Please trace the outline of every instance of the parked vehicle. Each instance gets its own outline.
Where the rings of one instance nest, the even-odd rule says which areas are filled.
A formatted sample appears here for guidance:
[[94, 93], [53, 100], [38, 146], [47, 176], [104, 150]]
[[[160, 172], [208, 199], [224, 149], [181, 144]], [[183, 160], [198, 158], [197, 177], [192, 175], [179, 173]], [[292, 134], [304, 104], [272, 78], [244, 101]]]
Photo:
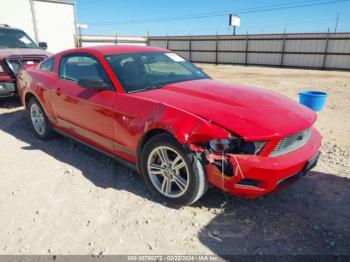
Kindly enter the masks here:
[[49, 53], [43, 50], [47, 48], [47, 44], [43, 42], [40, 42], [38, 47], [34, 42], [26, 33], [19, 29], [13, 28], [6, 25], [0, 25], [0, 97], [6, 97], [15, 95], [17, 93], [16, 84], [16, 76], [19, 70], [22, 65], [40, 63], [44, 59], [48, 57]]
[[171, 51], [152, 47], [130, 46], [101, 46], [70, 50], [56, 54], [35, 67], [23, 69], [19, 75], [18, 83], [20, 96], [23, 104], [28, 111], [34, 132], [40, 138], [45, 140], [51, 138], [55, 131], [73, 138], [116, 158], [141, 173], [149, 189], [171, 204], [178, 205], [186, 205], [195, 202], [206, 192], [208, 183], [236, 196], [248, 198], [254, 198], [265, 195], [286, 185], [293, 180], [305, 174], [316, 165], [318, 159], [321, 136], [313, 126], [317, 115], [307, 108], [281, 95], [262, 89], [214, 81], [200, 69]]

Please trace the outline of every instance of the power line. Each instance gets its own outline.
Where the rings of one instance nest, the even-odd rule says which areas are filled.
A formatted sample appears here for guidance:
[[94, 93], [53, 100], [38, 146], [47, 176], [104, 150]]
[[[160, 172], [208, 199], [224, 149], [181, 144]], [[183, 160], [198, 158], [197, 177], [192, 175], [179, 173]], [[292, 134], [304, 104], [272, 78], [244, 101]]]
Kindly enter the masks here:
[[[274, 7], [287, 6], [295, 4], [306, 3], [315, 2], [326, 1], [324, 0], [304, 0], [302, 1], [298, 1], [287, 3], [261, 6], [249, 8], [237, 9], [233, 12], [232, 10], [230, 11], [227, 10], [223, 11], [219, 11], [206, 13], [202, 13], [182, 16], [176, 16], [164, 18], [148, 19], [147, 18], [143, 19], [121, 21], [116, 24], [148, 23], [151, 22], [172, 21], [202, 18], [220, 16], [227, 15], [231, 13], [237, 12], [252, 11], [257, 11], [258, 9], [265, 8]], [[97, 23], [94, 25], [114, 25], [117, 23], [115, 22], [105, 22], [101, 23]]]
[[[317, 2], [315, 1], [321, 1], [319, 0], [309, 0], [307, 1], [302, 1], [266, 6], [262, 6], [253, 8], [239, 9], [235, 10], [236, 13], [242, 14], [246, 14], [262, 12], [267, 12], [279, 10], [283, 10], [296, 8], [317, 6], [333, 4], [350, 1], [350, 0], [335, 0], [323, 2]], [[173, 17], [168, 18], [146, 19], [142, 19], [117, 22], [110, 22], [91, 24], [94, 26], [123, 25], [132, 24], [139, 24], [161, 22], [165, 22], [185, 20], [198, 19], [222, 16], [227, 15], [231, 13], [229, 10], [224, 12], [216, 12], [193, 15], [189, 16]], [[317, 3], [310, 3], [312, 2], [316, 2]]]
[[80, 3], [76, 3], [79, 4], [81, 6], [93, 4], [97, 3], [95, 4], [100, 4], [100, 2], [105, 1], [107, 0], [97, 0], [99, 1], [95, 0], [91, 0], [93, 1], [88, 1]]

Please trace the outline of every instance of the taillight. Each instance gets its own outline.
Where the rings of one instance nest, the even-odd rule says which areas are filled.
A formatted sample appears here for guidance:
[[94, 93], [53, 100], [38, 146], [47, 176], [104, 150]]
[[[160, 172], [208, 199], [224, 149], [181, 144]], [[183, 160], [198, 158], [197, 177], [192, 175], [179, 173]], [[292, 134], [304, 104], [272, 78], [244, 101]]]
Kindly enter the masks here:
[[0, 74], [4, 75], [2, 74], [8, 74], [8, 72], [6, 68], [5, 64], [0, 61]]
[[0, 74], [5, 72], [3, 67], [0, 63]]
[[0, 61], [0, 82], [10, 82], [8, 81], [12, 82], [14, 80], [12, 76], [10, 75], [8, 70], [5, 64]]

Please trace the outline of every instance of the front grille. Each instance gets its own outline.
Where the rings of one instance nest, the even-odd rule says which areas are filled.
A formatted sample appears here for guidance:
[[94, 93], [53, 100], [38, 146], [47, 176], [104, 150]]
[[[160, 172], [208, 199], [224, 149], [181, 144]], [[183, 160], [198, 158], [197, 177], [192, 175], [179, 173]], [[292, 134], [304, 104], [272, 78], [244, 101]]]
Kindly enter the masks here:
[[270, 155], [271, 156], [273, 157], [285, 154], [293, 151], [305, 145], [308, 141], [311, 135], [311, 128], [299, 132], [295, 134], [286, 137], [281, 140], [274, 149]]
[[23, 65], [30, 64], [35, 64], [39, 63], [47, 57], [45, 56], [12, 56], [10, 57], [9, 57], [5, 60], [12, 73], [16, 76]]

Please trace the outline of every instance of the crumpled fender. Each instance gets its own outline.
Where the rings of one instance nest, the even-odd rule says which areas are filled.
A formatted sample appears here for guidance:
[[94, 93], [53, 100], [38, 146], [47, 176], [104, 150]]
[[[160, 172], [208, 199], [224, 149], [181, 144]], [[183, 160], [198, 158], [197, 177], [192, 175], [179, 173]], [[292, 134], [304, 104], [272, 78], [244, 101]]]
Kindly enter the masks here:
[[230, 133], [225, 129], [203, 118], [183, 110], [177, 108], [162, 104], [158, 104], [158, 106], [152, 115], [147, 119], [144, 132], [147, 132], [153, 129], [164, 129], [175, 136], [178, 141], [183, 144], [199, 143], [203, 142], [207, 142], [213, 139], [222, 139], [230, 137]]

